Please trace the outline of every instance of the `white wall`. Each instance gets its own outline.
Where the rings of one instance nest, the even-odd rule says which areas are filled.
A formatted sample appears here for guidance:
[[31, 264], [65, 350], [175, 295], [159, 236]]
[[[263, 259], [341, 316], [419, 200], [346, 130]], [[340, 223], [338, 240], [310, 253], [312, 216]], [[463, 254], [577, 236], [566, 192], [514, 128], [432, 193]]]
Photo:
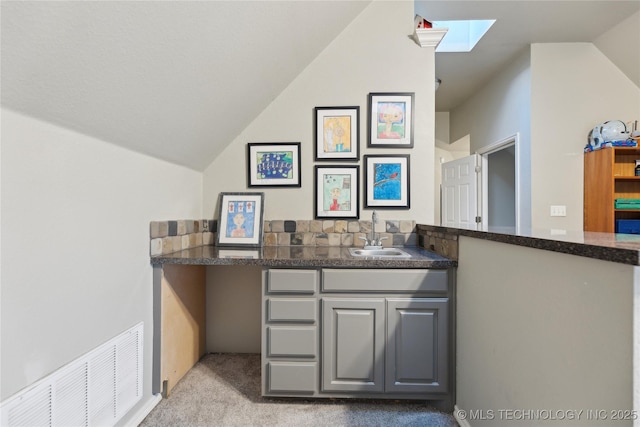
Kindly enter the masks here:
[[519, 184], [521, 208], [521, 226], [526, 227], [531, 226], [531, 219], [528, 215], [530, 208], [530, 180], [531, 172], [529, 160], [530, 154], [530, 115], [531, 95], [530, 54], [528, 48], [467, 101], [452, 111], [450, 115], [451, 139], [455, 140], [470, 135], [470, 150], [473, 154], [479, 149], [501, 141], [517, 133], [519, 134], [520, 154], [520, 179]]
[[[521, 148], [520, 180], [521, 211], [531, 213], [529, 221], [523, 218], [523, 227], [583, 230], [583, 150], [589, 130], [598, 123], [611, 119], [636, 120], [640, 115], [640, 89], [615, 65], [591, 43], [554, 43], [550, 44], [533, 44], [531, 48], [465, 103], [451, 112], [451, 139], [471, 134], [471, 152], [518, 131], [520, 136]], [[550, 205], [566, 205], [567, 217], [549, 217]]]
[[[433, 222], [434, 174], [432, 168], [434, 156], [434, 54], [432, 48], [421, 48], [408, 37], [413, 31], [413, 1], [396, 1], [392, 2], [372, 2], [232, 143], [225, 150], [204, 172], [204, 213], [207, 217], [216, 214], [215, 207], [218, 193], [224, 191], [247, 191], [246, 174], [246, 143], [251, 142], [281, 142], [300, 141], [302, 145], [302, 187], [298, 189], [266, 189], [265, 219], [313, 219], [314, 171], [314, 131], [313, 108], [317, 106], [360, 106], [360, 153], [381, 154], [411, 154], [411, 210], [381, 212], [381, 218], [414, 219], [420, 223]], [[383, 149], [367, 150], [367, 95], [371, 92], [415, 92], [415, 149]], [[361, 210], [360, 218], [367, 218], [371, 212]], [[329, 161], [316, 164], [336, 164]], [[259, 74], [259, 63], [255, 70]]]
[[3, 109], [1, 128], [2, 143], [1, 276], [1, 401], [139, 322], [144, 321], [144, 396], [142, 404], [151, 399], [152, 299], [152, 270], [149, 260], [149, 224], [151, 220], [181, 218], [202, 218], [202, 177], [201, 173], [141, 155], [93, 138]]
[[206, 352], [223, 353], [261, 353], [262, 290], [261, 286], [262, 270], [261, 266], [208, 266], [206, 276]]
[[[517, 426], [566, 425], [631, 426], [633, 421], [612, 423], [610, 410], [633, 410], [634, 282], [638, 267], [461, 236], [459, 240], [459, 262], [457, 272], [457, 407], [467, 411], [494, 411], [495, 419], [467, 419], [472, 426]], [[500, 417], [498, 410], [585, 410], [579, 423], [569, 423], [526, 419], [515, 421]], [[587, 410], [605, 410], [609, 417], [606, 421], [588, 423]]]
[[638, 52], [640, 52], [640, 38], [638, 35], [638, 28], [640, 28], [640, 10], [621, 22], [613, 28], [609, 29], [595, 40], [594, 43], [598, 49], [614, 63], [630, 79], [635, 83], [635, 85], [640, 87], [640, 61], [638, 58]]
[[435, 112], [435, 142], [436, 146], [440, 146], [445, 148], [451, 143], [450, 136], [450, 112]]
[[[583, 149], [587, 141], [588, 132], [597, 124], [607, 120], [617, 119], [625, 121], [635, 120], [640, 117], [640, 89], [596, 47], [591, 43], [535, 44], [531, 46], [531, 172], [532, 222], [535, 228], [549, 228], [571, 230], [583, 230]], [[549, 217], [549, 205], [566, 205], [567, 217]]]

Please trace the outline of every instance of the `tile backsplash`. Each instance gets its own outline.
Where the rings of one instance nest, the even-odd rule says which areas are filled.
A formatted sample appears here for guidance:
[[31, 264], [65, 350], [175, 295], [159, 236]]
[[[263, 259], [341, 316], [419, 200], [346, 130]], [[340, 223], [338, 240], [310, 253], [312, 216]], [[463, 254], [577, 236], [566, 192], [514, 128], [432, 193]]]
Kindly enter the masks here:
[[[370, 237], [372, 222], [365, 220], [268, 220], [264, 222], [263, 234], [263, 246], [329, 246], [338, 247], [363, 246], [364, 242], [361, 238]], [[215, 245], [217, 225], [217, 220], [171, 220], [169, 221], [154, 221], [150, 223], [150, 252], [152, 256], [166, 254], [177, 251], [205, 245]], [[376, 225], [375, 231], [382, 239], [382, 243], [384, 247], [408, 245], [413, 246], [418, 244], [415, 221], [409, 220], [380, 220]]]
[[416, 232], [418, 236], [418, 243], [417, 245], [447, 258], [454, 260], [458, 260], [458, 234], [456, 230], [438, 226], [425, 225], [419, 224], [416, 228]]
[[[364, 245], [364, 238], [370, 236], [372, 225], [372, 221], [360, 220], [272, 220], [265, 221], [263, 246], [340, 246], [347, 247]], [[382, 239], [383, 246], [415, 245], [417, 241], [415, 231], [415, 221], [405, 220], [381, 220], [376, 225], [375, 233]]]
[[151, 256], [166, 254], [177, 251], [205, 245], [213, 245], [215, 241], [215, 231], [217, 228], [217, 220], [170, 220], [168, 221], [152, 221], [150, 224], [150, 252]]

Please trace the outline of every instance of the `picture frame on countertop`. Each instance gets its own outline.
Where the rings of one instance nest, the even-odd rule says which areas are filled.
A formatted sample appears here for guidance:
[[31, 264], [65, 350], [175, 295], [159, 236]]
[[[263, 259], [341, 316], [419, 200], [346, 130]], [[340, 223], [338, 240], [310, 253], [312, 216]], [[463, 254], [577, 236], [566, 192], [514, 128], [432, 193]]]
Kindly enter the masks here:
[[301, 142], [292, 142], [290, 143], [247, 143], [247, 185], [249, 188], [258, 187], [301, 187]]
[[246, 192], [234, 193], [224, 192], [219, 194], [217, 242], [217, 246], [223, 247], [227, 246], [232, 247], [261, 247], [263, 239], [264, 194], [265, 193]]
[[364, 158], [364, 205], [367, 208], [388, 209], [410, 209], [410, 155], [366, 155]]
[[412, 148], [414, 144], [414, 92], [400, 92], [398, 93], [369, 93], [368, 100], [368, 139], [367, 146], [370, 148]]
[[359, 106], [346, 106], [344, 107], [317, 107], [314, 109], [315, 115], [315, 147], [316, 145], [315, 158], [316, 161], [359, 161]]
[[315, 179], [314, 210], [316, 219], [326, 218], [337, 219], [359, 219], [359, 187], [358, 182], [360, 165], [348, 166], [325, 166], [315, 165]]

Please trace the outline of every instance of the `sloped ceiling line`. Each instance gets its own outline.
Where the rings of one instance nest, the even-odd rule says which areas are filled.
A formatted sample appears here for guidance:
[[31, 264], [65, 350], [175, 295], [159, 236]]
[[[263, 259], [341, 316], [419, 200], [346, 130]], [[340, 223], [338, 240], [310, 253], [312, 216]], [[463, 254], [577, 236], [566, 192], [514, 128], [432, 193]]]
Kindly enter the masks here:
[[[0, 23], [2, 106], [145, 154], [202, 171], [269, 105], [321, 51], [369, 5], [370, 1], [241, 1], [182, 2], [135, 1], [1, 1]], [[501, 67], [531, 42], [590, 42], [625, 18], [640, 10], [639, 1], [486, 1], [416, 0], [415, 12], [431, 20], [493, 18], [499, 19], [470, 54], [436, 54], [436, 75], [444, 81], [436, 93], [436, 111], [450, 111], [476, 91]]]
[[358, 1], [316, 2], [268, 1], [140, 2], [37, 2], [26, 1], [1, 3], [2, 82], [2, 106], [148, 155], [202, 171], [370, 2]]

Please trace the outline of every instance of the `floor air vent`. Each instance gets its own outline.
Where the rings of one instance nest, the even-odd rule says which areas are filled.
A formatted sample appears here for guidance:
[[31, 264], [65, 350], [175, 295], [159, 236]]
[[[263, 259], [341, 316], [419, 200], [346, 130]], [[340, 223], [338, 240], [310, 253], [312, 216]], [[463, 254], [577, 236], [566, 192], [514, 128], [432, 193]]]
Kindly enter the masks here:
[[143, 322], [135, 326], [6, 400], [0, 407], [0, 426], [63, 426], [114, 425], [142, 396], [143, 376]]

